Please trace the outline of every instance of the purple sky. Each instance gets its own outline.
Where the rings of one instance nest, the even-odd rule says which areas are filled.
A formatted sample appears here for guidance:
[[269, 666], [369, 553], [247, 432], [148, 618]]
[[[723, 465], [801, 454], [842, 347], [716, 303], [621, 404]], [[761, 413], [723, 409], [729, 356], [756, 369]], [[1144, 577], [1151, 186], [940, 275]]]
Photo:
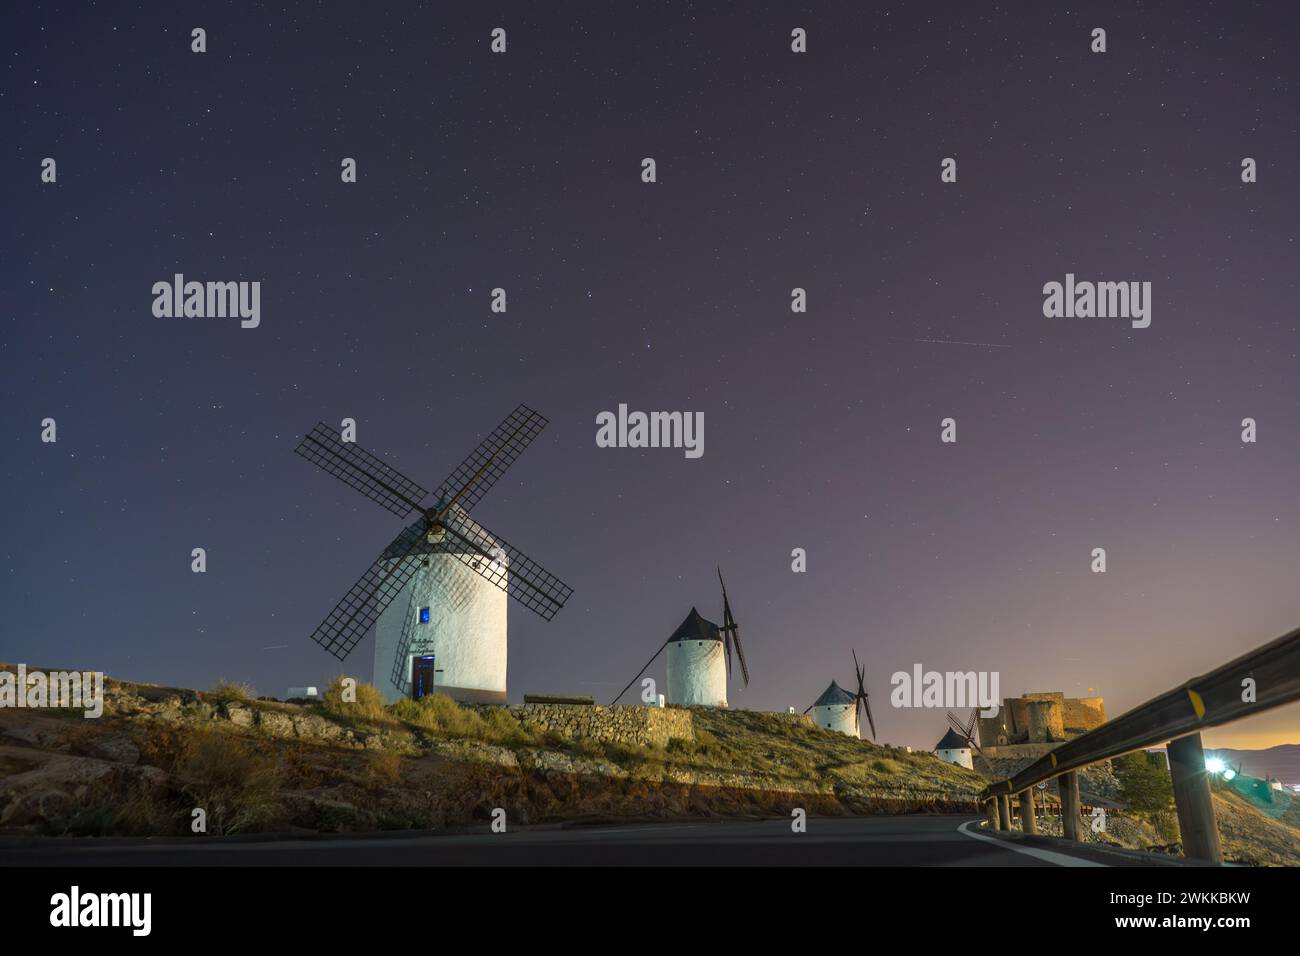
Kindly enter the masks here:
[[[816, 14], [777, 3], [669, 11], [662, 5], [439, 5], [402, 18], [332, 2], [304, 17], [270, 8], [243, 17], [209, 7], [27, 5], [8, 19], [0, 111], [4, 130], [0, 405], [4, 410], [3, 659], [103, 669], [120, 677], [201, 687], [229, 677], [276, 695], [339, 670], [307, 635], [403, 523], [292, 455], [299, 436], [318, 420], [357, 419], [359, 442], [431, 488], [519, 401], [547, 414], [552, 424], [473, 514], [577, 589], [550, 624], [511, 605], [510, 691], [614, 695], [695, 604], [707, 618], [721, 614], [713, 566], [722, 563], [754, 678], [735, 706], [804, 709], [831, 680], [852, 681], [851, 647], [865, 663], [881, 739], [929, 749], [946, 729], [942, 712], [890, 709], [889, 673], [912, 668], [1000, 671], [1003, 691], [1100, 692], [1113, 716], [1300, 624], [1300, 388], [1297, 384], [1297, 6], [1167, 2], [1040, 9], [1035, 5], [818, 4]], [[1152, 282], [1152, 326], [1136, 331], [1123, 319], [1043, 318], [1042, 286], [1070, 272], [1082, 279]], [[595, 447], [595, 416], [618, 407], [704, 412], [705, 454]], [[173, 276], [262, 282], [261, 321], [153, 318], [150, 286]], [[1300, 742], [1300, 710], [1291, 707], [1207, 735], [1221, 746]], [[189, 53], [191, 27], [208, 29], [208, 54]], [[492, 27], [508, 29], [507, 55], [487, 51]], [[190, 573], [190, 548], [207, 548], [209, 573]], [[343, 156], [358, 159], [359, 182], [339, 183]], [[789, 52], [794, 26], [808, 29], [809, 53]], [[38, 181], [43, 157], [57, 158], [58, 184]], [[791, 548], [807, 548], [808, 573], [790, 573]], [[1088, 51], [1094, 26], [1108, 29], [1108, 53]], [[794, 286], [809, 290], [807, 315], [788, 308]], [[940, 183], [940, 160], [957, 158], [958, 183]], [[940, 419], [957, 419], [957, 444], [939, 442]], [[488, 311], [495, 286], [509, 292], [507, 315]], [[39, 442], [44, 417], [58, 420], [58, 444]], [[1244, 156], [1259, 161], [1258, 183], [1239, 181]], [[1242, 418], [1258, 420], [1259, 442], [1241, 444]], [[644, 156], [658, 161], [658, 183], [639, 181]], [[1107, 549], [1108, 573], [1090, 573], [1094, 547]], [[348, 668], [369, 677], [369, 644]]]

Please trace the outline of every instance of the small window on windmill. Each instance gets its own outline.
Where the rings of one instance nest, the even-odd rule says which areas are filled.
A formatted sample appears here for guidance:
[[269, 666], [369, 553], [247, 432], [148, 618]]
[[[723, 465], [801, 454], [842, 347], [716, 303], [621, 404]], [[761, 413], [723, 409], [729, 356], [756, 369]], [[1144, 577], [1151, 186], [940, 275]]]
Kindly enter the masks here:
[[430, 622], [430, 607], [423, 607], [419, 609], [418, 616], [419, 623], [425, 624]]

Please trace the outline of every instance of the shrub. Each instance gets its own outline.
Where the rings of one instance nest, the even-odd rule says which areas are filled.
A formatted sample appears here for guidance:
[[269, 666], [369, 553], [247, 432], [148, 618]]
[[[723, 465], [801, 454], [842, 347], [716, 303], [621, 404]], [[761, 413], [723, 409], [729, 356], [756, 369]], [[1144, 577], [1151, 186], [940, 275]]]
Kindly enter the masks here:
[[280, 784], [280, 772], [276, 763], [261, 756], [241, 739], [215, 730], [202, 730], [194, 733], [176, 767], [176, 773], [183, 782], [183, 789], [206, 814], [208, 832], [220, 834], [259, 829], [273, 822], [280, 812], [276, 797]]
[[326, 689], [323, 698], [323, 705], [326, 711], [336, 716], [358, 720], [373, 721], [385, 719], [388, 715], [382, 694], [374, 685], [360, 682], [355, 684], [355, 701], [344, 700], [344, 676], [340, 675], [332, 680]]
[[505, 745], [522, 745], [536, 742], [533, 735], [529, 734], [509, 712], [500, 708], [477, 709], [463, 706], [445, 694], [431, 694], [418, 700], [402, 699], [389, 709], [392, 716], [440, 736], [471, 739]]
[[249, 683], [231, 681], [221, 678], [206, 693], [217, 700], [251, 700], [255, 695], [254, 689]]
[[384, 750], [375, 752], [369, 760], [366, 766], [363, 782], [367, 789], [376, 790], [396, 784], [401, 780], [402, 759], [398, 753]]

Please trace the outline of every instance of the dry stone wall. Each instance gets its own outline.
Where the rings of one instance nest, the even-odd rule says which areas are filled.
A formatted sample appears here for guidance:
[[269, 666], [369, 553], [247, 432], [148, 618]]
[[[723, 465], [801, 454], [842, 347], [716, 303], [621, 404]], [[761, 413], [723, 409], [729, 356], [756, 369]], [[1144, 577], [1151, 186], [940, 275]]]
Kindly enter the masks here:
[[528, 704], [508, 708], [527, 728], [552, 732], [566, 739], [587, 738], [605, 742], [645, 746], [665, 747], [672, 738], [694, 740], [693, 718], [690, 710], [673, 707], [611, 706], [556, 704]]

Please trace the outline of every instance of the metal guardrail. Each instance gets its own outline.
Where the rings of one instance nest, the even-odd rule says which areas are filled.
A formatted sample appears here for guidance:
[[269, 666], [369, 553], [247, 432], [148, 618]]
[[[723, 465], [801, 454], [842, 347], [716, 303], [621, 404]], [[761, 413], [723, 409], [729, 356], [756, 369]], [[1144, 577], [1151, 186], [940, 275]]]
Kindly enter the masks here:
[[[980, 799], [1018, 793], [1065, 773], [1094, 763], [1153, 746], [1300, 700], [1300, 627], [1204, 675], [1167, 692], [1086, 733], [1064, 743], [1011, 778], [988, 785]], [[1243, 700], [1245, 678], [1255, 680], [1255, 699], [1251, 703]]]

